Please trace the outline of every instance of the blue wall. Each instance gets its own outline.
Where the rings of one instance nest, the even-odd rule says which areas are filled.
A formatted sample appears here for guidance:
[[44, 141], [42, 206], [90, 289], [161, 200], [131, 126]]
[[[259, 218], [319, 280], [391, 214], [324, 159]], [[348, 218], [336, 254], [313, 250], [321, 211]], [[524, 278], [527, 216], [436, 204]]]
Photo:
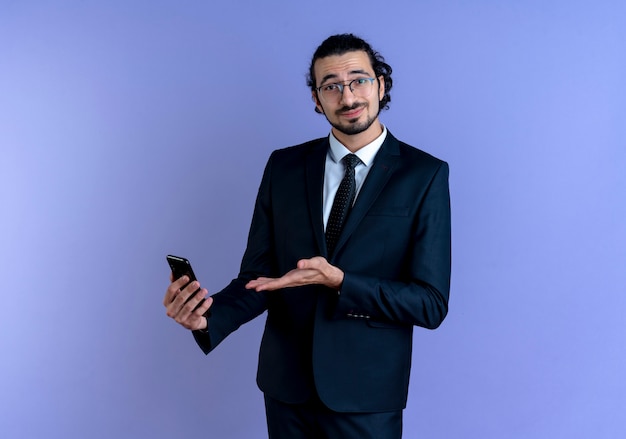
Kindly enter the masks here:
[[0, 0], [0, 255], [2, 314], [0, 321], [0, 432], [7, 438], [164, 438], [177, 437], [256, 438], [266, 434], [262, 398], [254, 382], [263, 317], [245, 326], [206, 358], [189, 335], [166, 317], [161, 302], [168, 280], [166, 253], [188, 256], [204, 286], [216, 292], [236, 274], [262, 169], [271, 150], [328, 134], [327, 121], [315, 113], [304, 79], [312, 51], [329, 34], [348, 31], [364, 36], [384, 55], [395, 71], [391, 108], [381, 119], [397, 137], [450, 162], [453, 215], [453, 277], [449, 319], [435, 332], [416, 328], [413, 373], [404, 430], [406, 438], [614, 438], [626, 435], [626, 194], [626, 4], [621, 1], [427, 1], [295, 2], [275, 0], [214, 2], [202, 1], [23, 2]]

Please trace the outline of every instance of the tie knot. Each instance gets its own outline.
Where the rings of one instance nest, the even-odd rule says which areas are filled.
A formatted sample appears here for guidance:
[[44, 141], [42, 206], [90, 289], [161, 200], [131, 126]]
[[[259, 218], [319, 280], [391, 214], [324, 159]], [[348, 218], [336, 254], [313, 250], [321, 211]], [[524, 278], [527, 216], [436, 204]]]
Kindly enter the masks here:
[[353, 169], [361, 162], [359, 158], [354, 154], [349, 154], [345, 156], [342, 160], [346, 169]]

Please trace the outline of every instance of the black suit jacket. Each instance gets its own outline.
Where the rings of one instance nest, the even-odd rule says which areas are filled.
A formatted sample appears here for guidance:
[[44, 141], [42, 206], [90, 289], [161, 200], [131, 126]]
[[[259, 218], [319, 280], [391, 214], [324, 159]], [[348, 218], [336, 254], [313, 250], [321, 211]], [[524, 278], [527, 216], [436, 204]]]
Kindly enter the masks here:
[[389, 132], [357, 197], [330, 263], [346, 272], [340, 294], [325, 287], [316, 285], [259, 293], [243, 288], [247, 281], [261, 276], [278, 277], [295, 268], [298, 260], [320, 255], [327, 257], [322, 210], [324, 167], [329, 141], [325, 138], [273, 152], [267, 164], [257, 198], [246, 250], [239, 276], [214, 297], [208, 333], [194, 332], [195, 339], [206, 354], [239, 326], [267, 310], [268, 314], [260, 350], [257, 382], [262, 391], [274, 398], [289, 403], [305, 402], [315, 391], [328, 407], [336, 411], [359, 412], [398, 410], [406, 406], [412, 351], [413, 325], [435, 329], [447, 314], [451, 260], [450, 237], [450, 211], [447, 163], [395, 139]]

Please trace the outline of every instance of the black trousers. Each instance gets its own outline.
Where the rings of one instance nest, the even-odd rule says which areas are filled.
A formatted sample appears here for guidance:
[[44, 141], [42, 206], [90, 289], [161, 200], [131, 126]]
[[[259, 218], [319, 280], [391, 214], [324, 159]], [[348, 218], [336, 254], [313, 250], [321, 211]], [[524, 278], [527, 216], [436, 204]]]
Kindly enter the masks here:
[[265, 395], [266, 414], [269, 434], [269, 439], [401, 439], [402, 433], [402, 411], [367, 413], [341, 413], [330, 410], [317, 398], [302, 404], [286, 404]]

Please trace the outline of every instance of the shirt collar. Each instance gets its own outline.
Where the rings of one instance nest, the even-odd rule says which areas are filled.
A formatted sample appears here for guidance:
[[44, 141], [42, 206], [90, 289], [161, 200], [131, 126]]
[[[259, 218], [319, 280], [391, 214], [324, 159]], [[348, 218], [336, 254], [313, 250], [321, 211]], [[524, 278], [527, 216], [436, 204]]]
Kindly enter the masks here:
[[[387, 135], [387, 129], [383, 124], [383, 132], [369, 144], [361, 148], [355, 153], [365, 166], [369, 167], [385, 139]], [[346, 155], [352, 153], [333, 135], [332, 130], [329, 136], [330, 149], [329, 150], [329, 156], [334, 162], [338, 162]]]

